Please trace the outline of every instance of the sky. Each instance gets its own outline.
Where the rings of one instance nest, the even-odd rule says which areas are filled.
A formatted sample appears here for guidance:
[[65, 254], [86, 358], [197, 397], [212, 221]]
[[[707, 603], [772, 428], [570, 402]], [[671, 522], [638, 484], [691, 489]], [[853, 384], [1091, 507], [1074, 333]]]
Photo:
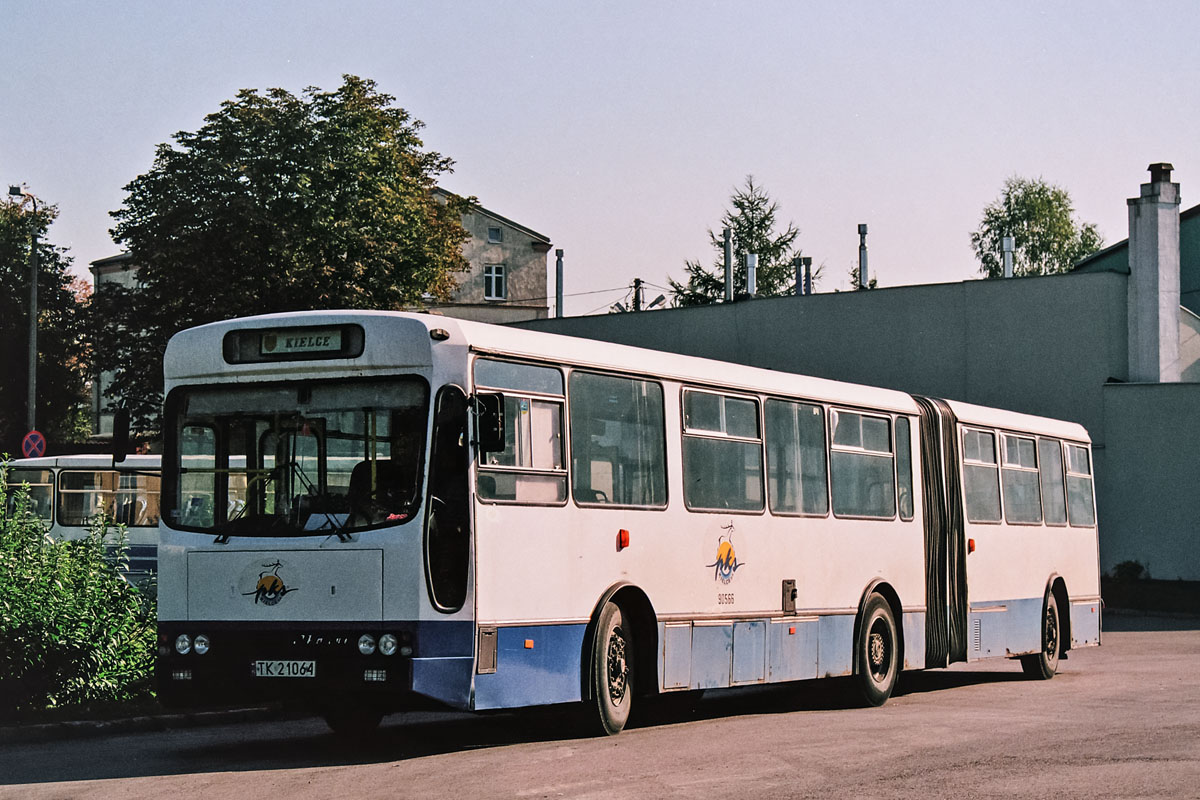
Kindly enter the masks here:
[[550, 238], [565, 254], [567, 315], [603, 312], [627, 295], [634, 277], [647, 281], [649, 299], [683, 274], [686, 259], [715, 260], [708, 236], [749, 174], [779, 203], [779, 222], [800, 228], [799, 247], [825, 270], [817, 291], [845, 289], [858, 257], [857, 225], [867, 222], [870, 272], [883, 286], [968, 280], [979, 275], [968, 237], [1009, 176], [1040, 177], [1069, 191], [1079, 220], [1096, 223], [1108, 244], [1128, 237], [1126, 198], [1136, 195], [1150, 163], [1171, 161], [1187, 209], [1200, 194], [1200, 2], [1180, 2], [724, 2], [366, 2], [232, 2], [0, 0], [0, 183], [21, 185], [60, 210], [49, 241], [68, 248], [78, 274], [88, 277], [87, 263], [120, 252], [108, 234], [129, 182], [152, 166], [155, 149], [179, 131], [192, 131], [241, 88], [336, 89], [345, 73], [369, 78], [424, 124], [424, 144], [457, 162], [441, 185]]

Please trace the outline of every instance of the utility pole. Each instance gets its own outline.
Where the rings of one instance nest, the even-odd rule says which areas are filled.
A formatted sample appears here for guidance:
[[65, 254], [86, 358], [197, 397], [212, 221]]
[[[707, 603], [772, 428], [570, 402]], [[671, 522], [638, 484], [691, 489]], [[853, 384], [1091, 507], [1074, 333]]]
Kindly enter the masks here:
[[867, 249], [866, 238], [868, 230], [867, 224], [858, 224], [858, 233], [860, 237], [859, 258], [859, 289], [864, 290], [869, 288], [867, 259]]
[[723, 230], [724, 260], [725, 282], [725, 303], [733, 302], [733, 285], [734, 287], [732, 260], [732, 251], [731, 232], [730, 228], [726, 227]]
[[37, 279], [38, 275], [37, 198], [32, 194], [25, 191], [19, 186], [9, 186], [9, 196], [28, 198], [33, 204], [33, 213], [31, 217], [30, 285], [28, 337], [27, 429], [27, 433], [36, 430], [36, 387], [37, 341], [38, 292]]
[[642, 310], [642, 293], [643, 289], [642, 285], [643, 281], [639, 278], [635, 278], [633, 282], [633, 311], [638, 312]]

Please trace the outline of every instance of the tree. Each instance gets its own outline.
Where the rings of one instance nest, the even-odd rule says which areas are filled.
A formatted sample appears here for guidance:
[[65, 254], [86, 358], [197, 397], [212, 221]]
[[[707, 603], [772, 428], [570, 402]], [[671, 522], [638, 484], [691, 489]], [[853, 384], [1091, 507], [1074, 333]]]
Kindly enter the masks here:
[[[745, 261], [746, 253], [757, 253], [756, 295], [761, 297], [794, 294], [795, 270], [792, 259], [796, 252], [794, 245], [800, 231], [790, 222], [784, 231], [777, 233], [775, 216], [779, 206], [761, 186], [755, 184], [753, 176], [747, 176], [744, 188], [736, 189], [730, 199], [731, 208], [724, 213], [720, 227], [727, 227], [731, 230], [734, 276], [734, 297], [745, 297], [747, 291]], [[720, 233], [710, 229], [708, 233], [712, 245], [718, 254], [710, 271], [698, 261], [684, 262], [688, 278], [685, 284], [668, 279], [675, 306], [691, 306], [712, 304], [721, 301], [725, 294], [724, 257], [724, 241]], [[819, 268], [812, 277], [815, 285], [820, 272]]]
[[980, 272], [989, 278], [1003, 277], [1002, 238], [1011, 235], [1014, 240], [1013, 272], [1015, 276], [1040, 275], [1067, 272], [1078, 261], [1099, 250], [1104, 244], [1095, 224], [1075, 221], [1069, 192], [1042, 179], [1026, 179], [1014, 176], [1006, 180], [1000, 197], [985, 207], [978, 230], [971, 234], [971, 244], [980, 263]]
[[67, 272], [72, 262], [66, 250], [47, 241], [46, 234], [58, 211], [53, 204], [39, 203], [35, 212], [31, 205], [0, 201], [0, 353], [4, 367], [0, 372], [0, 452], [19, 456], [19, 445], [26, 431], [27, 363], [30, 234], [36, 229], [38, 241], [38, 283], [37, 394], [36, 425], [53, 442], [78, 442], [88, 436], [88, 353], [85, 340], [86, 285]]
[[456, 284], [454, 274], [469, 268], [460, 248], [468, 236], [460, 221], [474, 200], [434, 191], [437, 176], [452, 171], [453, 160], [424, 148], [418, 132], [424, 126], [368, 80], [348, 75], [339, 89], [330, 93], [310, 86], [298, 97], [282, 89], [243, 90], [208, 117], [198, 131], [174, 134], [174, 145], [160, 144], [151, 169], [126, 186], [127, 198], [115, 213], [114, 240], [126, 247], [138, 269], [136, 288], [104, 287], [96, 303], [104, 312], [96, 331], [99, 366], [116, 372], [108, 395], [131, 410], [135, 430], [155, 431], [161, 400], [161, 357], [170, 335], [186, 327], [248, 314], [327, 308], [393, 309], [422, 303], [422, 298], [448, 299]]

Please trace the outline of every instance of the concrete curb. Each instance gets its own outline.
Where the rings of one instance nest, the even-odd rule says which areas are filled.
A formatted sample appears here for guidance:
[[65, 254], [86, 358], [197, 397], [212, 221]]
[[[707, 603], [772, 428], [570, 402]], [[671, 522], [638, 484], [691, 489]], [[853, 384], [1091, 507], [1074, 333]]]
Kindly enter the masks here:
[[178, 713], [149, 714], [123, 718], [99, 720], [69, 720], [46, 723], [0, 726], [0, 744], [23, 744], [130, 733], [136, 733], [260, 721], [296, 716], [298, 712], [288, 712], [273, 706]]

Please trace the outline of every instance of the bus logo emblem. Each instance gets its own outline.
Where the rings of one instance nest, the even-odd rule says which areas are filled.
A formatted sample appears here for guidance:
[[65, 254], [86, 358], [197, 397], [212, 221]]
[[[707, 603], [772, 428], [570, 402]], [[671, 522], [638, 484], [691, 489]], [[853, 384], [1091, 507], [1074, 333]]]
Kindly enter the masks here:
[[745, 564], [738, 561], [732, 541], [733, 525], [723, 526], [727, 533], [719, 536], [716, 561], [705, 566], [709, 568], [714, 568], [714, 580], [718, 580], [723, 584], [728, 584], [732, 581], [734, 572]]
[[275, 563], [261, 565], [270, 571], [260, 572], [255, 589], [249, 592], [244, 592], [242, 596], [253, 596], [255, 604], [261, 603], [270, 606], [277, 604], [289, 592], [298, 591], [297, 587], [288, 588], [278, 573], [283, 564], [278, 559]]

